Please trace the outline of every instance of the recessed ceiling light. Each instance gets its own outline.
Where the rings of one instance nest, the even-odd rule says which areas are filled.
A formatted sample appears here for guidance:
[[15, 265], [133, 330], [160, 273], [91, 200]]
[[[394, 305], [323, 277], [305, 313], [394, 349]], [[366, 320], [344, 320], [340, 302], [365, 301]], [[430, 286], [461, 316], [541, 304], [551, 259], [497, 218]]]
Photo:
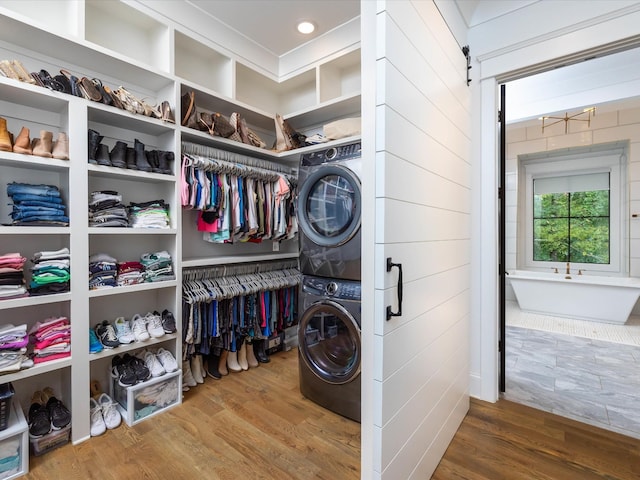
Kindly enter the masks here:
[[297, 30], [301, 33], [307, 35], [307, 34], [311, 34], [315, 29], [315, 25], [314, 23], [310, 21], [304, 20], [305, 21], [300, 21], [297, 26]]

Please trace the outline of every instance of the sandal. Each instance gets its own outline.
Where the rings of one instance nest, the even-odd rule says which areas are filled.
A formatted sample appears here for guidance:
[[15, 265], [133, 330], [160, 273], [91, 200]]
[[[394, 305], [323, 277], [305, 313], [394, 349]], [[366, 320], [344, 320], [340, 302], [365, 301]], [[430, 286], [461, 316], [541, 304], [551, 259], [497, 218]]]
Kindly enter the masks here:
[[68, 79], [71, 87], [71, 95], [79, 97], [84, 97], [79, 87], [79, 79], [68, 71], [64, 69], [61, 69], [60, 72], [63, 75]]
[[121, 102], [126, 110], [132, 113], [143, 114], [145, 113], [145, 109], [141, 101], [139, 100], [129, 92], [121, 85], [115, 92]]
[[121, 102], [118, 97], [108, 86], [103, 86], [104, 93], [110, 97], [112, 101], [112, 105], [120, 109], [124, 110], [125, 108], [123, 104]]
[[102, 100], [102, 95], [92, 80], [86, 77], [82, 77], [79, 82], [79, 86], [80, 90], [85, 98], [92, 101], [101, 102]]
[[175, 119], [172, 111], [171, 110], [170, 105], [168, 101], [163, 101], [161, 104], [162, 121], [163, 121], [176, 124], [175, 123]]

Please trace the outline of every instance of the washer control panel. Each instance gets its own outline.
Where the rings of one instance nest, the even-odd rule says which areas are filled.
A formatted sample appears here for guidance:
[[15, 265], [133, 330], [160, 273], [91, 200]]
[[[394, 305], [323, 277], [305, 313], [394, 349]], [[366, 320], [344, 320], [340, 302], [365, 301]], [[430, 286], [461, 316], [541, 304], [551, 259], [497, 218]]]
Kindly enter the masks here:
[[361, 142], [333, 147], [325, 150], [324, 150], [303, 154], [301, 160], [301, 166], [315, 166], [327, 163], [361, 157]]
[[357, 301], [361, 300], [361, 286], [360, 282], [318, 277], [311, 277], [305, 276], [303, 279], [303, 291], [325, 297], [330, 298]]

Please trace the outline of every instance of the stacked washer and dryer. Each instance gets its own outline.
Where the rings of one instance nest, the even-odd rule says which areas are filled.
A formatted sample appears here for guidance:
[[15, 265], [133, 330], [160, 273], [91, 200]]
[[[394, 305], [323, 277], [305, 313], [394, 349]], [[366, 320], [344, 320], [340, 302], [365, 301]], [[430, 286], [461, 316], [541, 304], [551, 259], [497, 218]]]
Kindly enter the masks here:
[[298, 180], [299, 190], [297, 206], [300, 246], [300, 265], [303, 276], [300, 288], [299, 302], [301, 309], [298, 330], [299, 368], [300, 391], [308, 399], [334, 412], [359, 422], [361, 413], [361, 385], [360, 374], [361, 352], [361, 186], [360, 182], [361, 160], [361, 145], [359, 142], [301, 155]]

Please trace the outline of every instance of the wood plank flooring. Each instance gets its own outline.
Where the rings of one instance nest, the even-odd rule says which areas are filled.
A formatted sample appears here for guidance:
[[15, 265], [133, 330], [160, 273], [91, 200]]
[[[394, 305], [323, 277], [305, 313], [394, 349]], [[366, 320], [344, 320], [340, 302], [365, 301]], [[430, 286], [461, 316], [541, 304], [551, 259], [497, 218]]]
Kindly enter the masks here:
[[360, 425], [322, 408], [301, 396], [298, 386], [297, 353], [296, 349], [271, 355], [271, 363], [217, 380], [209, 379], [184, 394], [183, 404], [131, 427], [124, 425], [75, 446], [69, 444], [39, 457], [31, 457], [29, 474], [22, 478], [37, 480], [63, 479], [68, 480], [189, 479], [306, 479], [347, 480], [360, 478]]
[[[104, 480], [153, 479], [238, 479], [347, 480], [360, 478], [360, 425], [327, 411], [302, 397], [298, 390], [297, 351], [274, 354], [269, 364], [216, 381], [209, 380], [185, 393], [183, 404], [131, 428], [125, 425], [76, 446], [70, 444], [41, 456], [31, 458], [30, 472], [24, 479]], [[472, 399], [470, 410], [432, 478], [436, 480], [596, 480], [640, 480], [640, 441], [505, 400], [492, 404]]]

